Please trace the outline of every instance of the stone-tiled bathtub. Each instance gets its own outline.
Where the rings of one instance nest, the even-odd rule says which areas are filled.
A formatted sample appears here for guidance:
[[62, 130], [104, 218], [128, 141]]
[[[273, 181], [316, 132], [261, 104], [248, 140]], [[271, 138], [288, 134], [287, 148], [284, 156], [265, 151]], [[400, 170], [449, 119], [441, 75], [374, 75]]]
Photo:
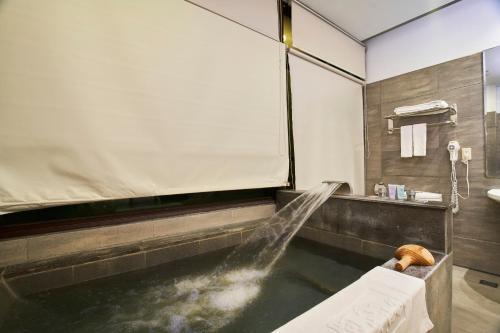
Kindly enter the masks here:
[[[333, 196], [304, 225], [297, 236], [322, 245], [350, 251], [364, 256], [378, 259], [381, 265], [391, 268], [394, 263], [392, 256], [396, 247], [406, 243], [417, 243], [428, 247], [435, 255], [437, 262], [435, 266], [428, 268], [411, 267], [405, 273], [424, 279], [427, 287], [427, 302], [429, 314], [435, 326], [432, 332], [449, 332], [451, 313], [451, 272], [452, 254], [451, 243], [452, 221], [449, 209], [443, 205], [432, 205], [404, 202], [395, 202], [366, 197], [352, 196]], [[0, 285], [0, 321], [7, 316], [14, 301], [6, 287], [22, 297], [58, 288], [66, 287], [129, 272], [158, 266], [235, 246], [244, 241], [253, 230], [260, 227], [262, 221], [253, 219], [267, 216], [272, 213], [261, 205], [257, 209], [257, 215], [251, 215], [251, 207], [246, 207], [246, 218], [234, 219], [235, 213], [223, 213], [217, 218], [217, 212], [211, 212], [204, 228], [202, 218], [197, 217], [195, 227], [159, 237], [139, 239], [123, 244], [114, 245], [88, 251], [78, 251], [36, 260], [28, 260], [2, 265], [2, 276], [6, 283]], [[278, 191], [276, 201], [277, 210], [300, 194], [292, 191]], [[86, 230], [81, 230], [81, 238], [77, 232], [64, 239], [77, 244], [86, 237]], [[171, 227], [180, 228], [179, 220], [173, 220]], [[231, 223], [221, 223], [222, 218], [232, 218]], [[163, 221], [161, 230], [169, 230], [168, 224]], [[142, 221], [134, 221], [135, 228]], [[189, 221], [189, 216], [184, 216], [185, 221]], [[41, 250], [51, 253], [49, 248]], [[64, 241], [57, 246], [64, 247]], [[51, 238], [56, 235], [44, 235]], [[51, 246], [49, 241], [46, 246]]]

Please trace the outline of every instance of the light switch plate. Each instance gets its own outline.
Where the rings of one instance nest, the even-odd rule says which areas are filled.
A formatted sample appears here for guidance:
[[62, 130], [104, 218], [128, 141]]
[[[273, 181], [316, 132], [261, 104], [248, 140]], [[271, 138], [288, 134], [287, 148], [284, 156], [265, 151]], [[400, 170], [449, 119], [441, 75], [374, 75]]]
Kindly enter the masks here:
[[472, 152], [471, 148], [462, 148], [462, 161], [470, 161], [472, 158]]

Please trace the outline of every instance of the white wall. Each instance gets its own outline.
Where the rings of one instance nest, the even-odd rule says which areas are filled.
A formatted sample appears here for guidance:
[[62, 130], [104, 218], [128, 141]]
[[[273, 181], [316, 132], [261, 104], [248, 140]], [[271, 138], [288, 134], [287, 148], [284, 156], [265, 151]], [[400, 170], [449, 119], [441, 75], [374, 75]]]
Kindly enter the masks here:
[[463, 0], [450, 6], [405, 25], [369, 40], [367, 44], [367, 82], [370, 83], [472, 54], [500, 45], [500, 0]]

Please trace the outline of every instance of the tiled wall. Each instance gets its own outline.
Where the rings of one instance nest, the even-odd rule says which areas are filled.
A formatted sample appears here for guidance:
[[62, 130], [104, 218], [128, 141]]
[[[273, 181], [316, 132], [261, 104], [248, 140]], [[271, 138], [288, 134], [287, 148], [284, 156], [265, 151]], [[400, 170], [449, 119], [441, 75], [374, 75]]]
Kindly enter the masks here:
[[189, 214], [171, 217], [137, 221], [133, 223], [82, 229], [71, 231], [54, 233], [4, 240], [0, 240], [0, 267], [10, 265], [49, 259], [77, 253], [87, 252], [129, 244], [139, 243], [143, 241], [199, 232], [203, 233], [207, 230], [215, 228], [222, 228], [241, 223], [269, 217], [275, 213], [275, 203], [252, 205], [210, 211], [201, 213]]
[[[367, 85], [367, 137], [366, 180], [367, 194], [373, 193], [373, 185], [377, 182], [404, 184], [413, 189], [443, 193], [449, 201], [451, 169], [446, 145], [451, 140], [458, 140], [462, 147], [471, 147], [473, 160], [470, 165], [470, 174], [471, 196], [468, 200], [460, 200], [461, 210], [454, 218], [454, 234], [453, 241], [455, 257], [455, 264], [493, 273], [500, 274], [500, 262], [496, 256], [500, 251], [500, 205], [487, 198], [486, 193], [489, 188], [500, 187], [500, 179], [485, 178], [485, 151], [482, 69], [482, 54], [469, 56]], [[458, 124], [455, 128], [448, 125], [427, 128], [427, 156], [404, 159], [400, 159], [400, 142], [399, 131], [391, 135], [387, 135], [387, 123], [383, 117], [392, 113], [395, 107], [426, 102], [440, 98], [450, 103], [456, 103], [458, 107]], [[465, 165], [457, 163], [460, 193], [466, 194], [465, 177]], [[418, 120], [411, 119], [409, 123], [433, 121], [437, 118], [423, 117]]]

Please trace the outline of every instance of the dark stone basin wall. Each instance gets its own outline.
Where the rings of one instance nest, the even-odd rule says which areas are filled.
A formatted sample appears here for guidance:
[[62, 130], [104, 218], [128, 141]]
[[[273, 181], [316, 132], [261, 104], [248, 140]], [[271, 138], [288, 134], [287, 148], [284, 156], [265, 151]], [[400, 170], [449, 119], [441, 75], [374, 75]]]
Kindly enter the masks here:
[[[392, 256], [394, 249], [404, 244], [416, 243], [436, 252], [451, 253], [452, 225], [452, 215], [446, 204], [427, 204], [404, 201], [385, 200], [369, 197], [336, 195], [326, 201], [310, 218], [299, 233], [300, 236], [341, 248], [346, 248], [352, 251], [386, 259]], [[296, 191], [277, 191], [277, 210], [281, 208], [302, 193]]]

